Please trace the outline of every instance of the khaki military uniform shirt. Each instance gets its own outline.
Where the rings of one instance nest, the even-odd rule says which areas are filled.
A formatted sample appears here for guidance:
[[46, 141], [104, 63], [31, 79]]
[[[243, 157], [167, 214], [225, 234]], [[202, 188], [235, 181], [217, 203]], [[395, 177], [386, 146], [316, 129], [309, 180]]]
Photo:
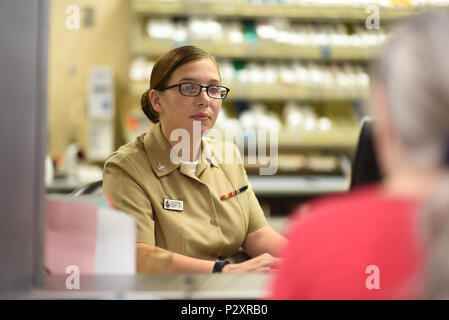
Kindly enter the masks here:
[[[177, 253], [196, 258], [214, 260], [218, 257], [229, 257], [238, 251], [248, 234], [268, 225], [261, 208], [248, 180], [239, 152], [234, 143], [224, 148], [223, 143], [206, 138], [202, 139], [201, 157], [194, 176], [183, 163], [175, 164], [170, 159], [171, 146], [162, 134], [160, 122], [151, 128], [148, 133], [140, 135], [134, 142], [124, 145], [111, 155], [105, 163], [103, 188], [104, 194], [111, 197], [114, 207], [133, 216], [137, 224], [137, 241], [160, 247]], [[164, 199], [181, 200], [183, 204], [183, 211], [164, 210], [163, 203]], [[249, 186], [247, 190], [221, 201], [221, 196], [245, 186]], [[241, 164], [229, 163], [229, 154], [235, 159], [239, 159]]]

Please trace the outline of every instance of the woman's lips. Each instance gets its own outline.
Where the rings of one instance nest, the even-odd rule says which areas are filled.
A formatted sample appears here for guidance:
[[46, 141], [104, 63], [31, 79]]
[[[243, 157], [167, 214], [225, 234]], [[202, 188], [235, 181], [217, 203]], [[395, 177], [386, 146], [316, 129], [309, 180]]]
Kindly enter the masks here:
[[209, 119], [209, 116], [207, 114], [203, 113], [199, 113], [194, 115], [190, 118], [192, 118], [195, 120], [200, 121], [205, 121]]

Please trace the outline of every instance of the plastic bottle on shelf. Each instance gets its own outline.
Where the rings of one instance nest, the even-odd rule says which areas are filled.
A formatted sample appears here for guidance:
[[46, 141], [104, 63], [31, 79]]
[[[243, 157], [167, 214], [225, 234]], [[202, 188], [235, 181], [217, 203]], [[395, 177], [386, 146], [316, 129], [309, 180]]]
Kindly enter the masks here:
[[179, 22], [175, 23], [172, 39], [174, 41], [179, 44], [183, 44], [188, 42], [189, 35], [186, 24], [183, 22]]
[[353, 46], [363, 49], [367, 48], [372, 46], [372, 36], [365, 31], [367, 30], [361, 27], [363, 26], [359, 25], [354, 25], [353, 27], [355, 32], [352, 36], [352, 40]]
[[264, 71], [260, 65], [256, 63], [252, 62], [251, 62], [247, 64], [248, 78], [249, 76], [248, 81], [253, 85], [259, 84], [263, 82], [264, 82]]
[[316, 64], [312, 62], [309, 62], [308, 66], [311, 86], [316, 90], [319, 90], [322, 86], [324, 79], [323, 73], [320, 67]]
[[364, 48], [364, 44], [362, 40], [362, 33], [354, 33], [348, 38], [349, 42], [349, 46], [355, 48]]
[[221, 23], [222, 29], [222, 44], [224, 45], [228, 45], [229, 41], [230, 43], [229, 37], [230, 27], [230, 23], [228, 22], [223, 22]]
[[205, 31], [208, 39], [211, 41], [216, 41], [220, 42], [223, 36], [223, 31], [222, 26], [220, 22], [214, 19], [206, 19], [205, 22], [206, 30], [202, 30]]
[[304, 120], [304, 115], [302, 109], [298, 103], [291, 101], [286, 103], [283, 109], [283, 114], [285, 126], [288, 131], [299, 131], [303, 128]]
[[241, 125], [244, 130], [250, 129], [255, 130], [259, 129], [263, 129], [276, 132], [280, 131], [282, 127], [281, 123], [274, 112], [268, 112], [265, 105], [260, 103], [253, 103], [248, 110], [241, 113], [240, 119]]
[[292, 32], [289, 21], [288, 19], [281, 18], [277, 18], [275, 19], [271, 19], [269, 20], [271, 25], [273, 26], [275, 30], [275, 34], [274, 41], [278, 43], [282, 43], [287, 44], [291, 43], [291, 32]]
[[152, 19], [147, 22], [146, 30], [151, 39], [155, 39], [168, 40], [173, 38], [174, 30], [175, 32], [174, 23], [169, 20], [171, 19]]
[[222, 37], [223, 33], [222, 26], [218, 21], [214, 19], [197, 17], [193, 17], [188, 20], [187, 24], [187, 28], [191, 37], [193, 40], [206, 41], [206, 40], [213, 41], [220, 41]]
[[271, 63], [266, 63], [263, 68], [263, 72], [264, 76], [263, 75], [264, 81], [267, 85], [275, 85], [278, 81], [278, 75], [275, 64]]
[[222, 80], [225, 84], [227, 82], [231, 82], [235, 81], [235, 70], [230, 60], [228, 60], [224, 59], [226, 60], [222, 60], [219, 62], [220, 68], [220, 72]]
[[332, 73], [335, 80], [335, 85], [334, 89], [338, 97], [345, 97], [347, 94], [347, 78], [345, 74], [342, 70], [340, 66], [333, 64], [331, 67]]
[[308, 68], [303, 65], [304, 64], [298, 63], [294, 65], [294, 67], [297, 83], [300, 86], [309, 86], [310, 84], [310, 76]]
[[276, 37], [276, 28], [271, 24], [269, 20], [265, 19], [261, 19], [257, 21], [256, 26], [256, 34], [259, 40], [262, 43], [274, 41]]
[[289, 43], [293, 46], [298, 46], [303, 45], [305, 41], [304, 39], [304, 35], [303, 35], [301, 26], [296, 25], [292, 25], [291, 38], [291, 43]]
[[332, 81], [332, 86], [331, 91], [332, 89], [333, 93], [338, 95], [339, 93], [339, 78], [338, 80], [339, 75], [339, 71], [338, 66], [334, 63], [328, 67], [328, 68], [330, 75], [331, 73]]
[[347, 45], [347, 37], [348, 37], [347, 33], [347, 29], [343, 24], [339, 23], [332, 28], [332, 29], [330, 33], [330, 42], [331, 46], [336, 47], [346, 47]]
[[315, 45], [320, 46], [330, 46], [331, 43], [330, 38], [330, 33], [329, 26], [325, 25], [321, 25], [316, 28], [316, 32], [314, 36], [315, 40], [314, 41]]
[[313, 28], [309, 25], [298, 25], [294, 27], [294, 34], [292, 43], [299, 46], [306, 47], [311, 46], [313, 45], [311, 35], [312, 33], [311, 28]]
[[151, 72], [154, 65], [154, 61], [148, 61], [143, 57], [142, 56], [135, 58], [131, 63], [130, 70], [129, 74], [130, 80], [138, 82], [143, 81], [149, 81], [150, 79]]
[[322, 132], [327, 132], [331, 130], [332, 128], [332, 122], [328, 117], [324, 116], [320, 117], [319, 116], [317, 123], [318, 130]]
[[264, 128], [270, 131], [278, 132], [282, 130], [282, 124], [278, 117], [276, 113], [272, 112], [268, 112], [268, 113], [266, 117], [266, 122], [265, 120], [262, 122], [263, 126], [262, 128]]
[[349, 93], [352, 97], [357, 97], [359, 93], [358, 91], [357, 93], [357, 82], [356, 73], [353, 66], [351, 64], [345, 63], [343, 66], [343, 72], [345, 72], [347, 84], [346, 82], [346, 87]]
[[316, 114], [310, 105], [306, 105], [304, 106], [303, 107], [304, 123], [303, 127], [306, 132], [312, 132], [316, 130], [316, 126], [317, 118]]
[[285, 63], [280, 65], [279, 70], [279, 77], [281, 84], [287, 85], [289, 86], [293, 85], [297, 83], [296, 73], [291, 64], [290, 64]]
[[370, 80], [368, 73], [360, 66], [355, 66], [355, 67], [357, 86], [363, 90], [367, 90], [369, 86]]
[[323, 67], [322, 65], [321, 70], [321, 72], [323, 77], [323, 81], [321, 85], [323, 88], [324, 89], [328, 90], [333, 88], [334, 87], [335, 87], [334, 77], [333, 76], [330, 69], [327, 67]]
[[240, 120], [241, 126], [243, 129], [244, 130], [250, 129], [254, 130], [257, 129], [257, 120], [255, 116], [255, 110], [252, 108], [249, 109], [244, 111], [240, 114]]
[[243, 28], [241, 23], [237, 21], [234, 21], [227, 25], [227, 33], [225, 36], [230, 43], [233, 44], [241, 44], [245, 41], [245, 37], [243, 33]]
[[188, 20], [187, 24], [187, 28], [190, 36], [192, 40], [207, 40], [208, 36], [207, 29], [207, 25], [204, 19], [199, 17], [193, 17]]
[[229, 117], [225, 108], [222, 108], [217, 118], [216, 123], [215, 125], [216, 129], [221, 130], [224, 134], [223, 139], [232, 141], [234, 140], [236, 135], [240, 132], [240, 122], [236, 119], [231, 118]]
[[241, 85], [245, 85], [249, 83], [249, 74], [247, 69], [245, 68], [243, 68], [237, 71], [236, 72], [237, 78], [236, 76], [237, 83], [238, 81]]

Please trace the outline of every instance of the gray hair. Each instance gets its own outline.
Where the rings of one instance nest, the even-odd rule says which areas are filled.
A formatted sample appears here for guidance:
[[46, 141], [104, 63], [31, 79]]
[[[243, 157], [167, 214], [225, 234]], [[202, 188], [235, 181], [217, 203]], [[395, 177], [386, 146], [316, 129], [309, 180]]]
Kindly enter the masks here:
[[[386, 90], [393, 129], [408, 158], [417, 166], [435, 167], [444, 164], [449, 145], [449, 15], [433, 12], [413, 17], [399, 24], [391, 40], [386, 45], [382, 54], [373, 65], [372, 73], [375, 81], [383, 82]], [[449, 299], [449, 170], [447, 173], [438, 187], [434, 190], [433, 195], [422, 204], [419, 226], [419, 234], [424, 241], [426, 252], [423, 274], [422, 298], [433, 299]]]
[[386, 45], [382, 54], [373, 65], [372, 74], [374, 80], [381, 81], [386, 89], [392, 123], [396, 135], [409, 159], [417, 165], [434, 166], [442, 163], [449, 136], [449, 16], [444, 13], [433, 12], [412, 17], [397, 26], [392, 38]]

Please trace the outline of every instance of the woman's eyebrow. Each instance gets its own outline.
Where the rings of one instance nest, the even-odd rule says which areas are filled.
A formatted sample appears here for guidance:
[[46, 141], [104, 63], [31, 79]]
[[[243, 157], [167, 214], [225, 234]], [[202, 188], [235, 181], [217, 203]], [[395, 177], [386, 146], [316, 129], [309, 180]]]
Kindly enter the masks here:
[[[201, 82], [197, 79], [193, 78], [183, 78], [179, 80], [178, 83], [180, 82], [187, 81], [191, 81], [197, 83]], [[221, 82], [217, 79], [211, 79], [206, 83], [211, 84], [211, 83], [215, 84], [219, 84]]]

